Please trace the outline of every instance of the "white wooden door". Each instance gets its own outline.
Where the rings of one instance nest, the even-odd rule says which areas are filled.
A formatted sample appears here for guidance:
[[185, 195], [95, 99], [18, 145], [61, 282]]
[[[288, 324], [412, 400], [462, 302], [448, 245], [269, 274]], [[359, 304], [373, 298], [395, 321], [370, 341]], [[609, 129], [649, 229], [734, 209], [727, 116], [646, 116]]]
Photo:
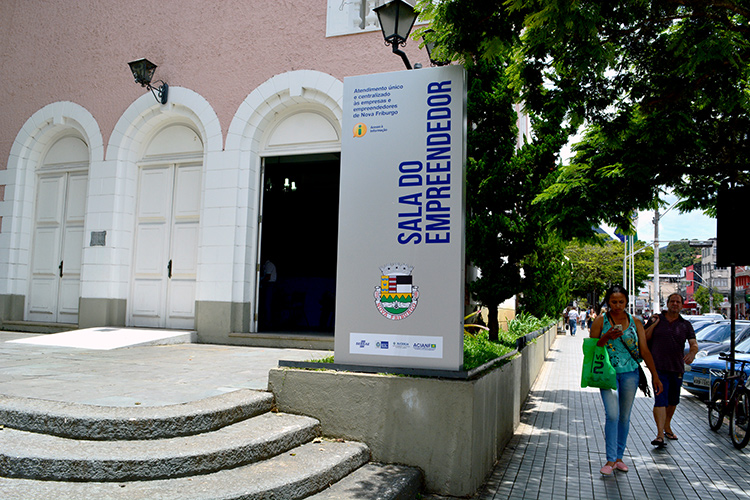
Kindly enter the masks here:
[[84, 240], [84, 220], [86, 196], [87, 176], [86, 172], [60, 172], [40, 175], [37, 187], [36, 214], [34, 222], [30, 288], [27, 315], [27, 320], [46, 322], [77, 323], [80, 291], [81, 258]]
[[169, 165], [167, 166], [142, 167], [139, 172], [139, 193], [136, 228], [136, 241], [130, 322], [134, 326], [194, 329], [195, 307], [195, 292], [201, 183], [201, 165]]

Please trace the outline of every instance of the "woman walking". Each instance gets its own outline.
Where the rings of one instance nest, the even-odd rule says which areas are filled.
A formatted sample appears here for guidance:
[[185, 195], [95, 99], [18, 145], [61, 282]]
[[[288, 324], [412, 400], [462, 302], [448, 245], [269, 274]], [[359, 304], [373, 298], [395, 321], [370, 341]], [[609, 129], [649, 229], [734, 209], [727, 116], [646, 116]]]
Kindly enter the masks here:
[[608, 289], [602, 305], [607, 306], [608, 311], [595, 319], [590, 330], [590, 337], [599, 339], [597, 345], [606, 347], [617, 378], [617, 390], [600, 389], [606, 416], [605, 429], [606, 457], [607, 461], [600, 471], [604, 475], [611, 475], [614, 469], [624, 472], [628, 472], [628, 466], [622, 461], [626, 446], [630, 423], [630, 416], [639, 381], [638, 364], [630, 353], [640, 353], [652, 375], [653, 385], [655, 394], [661, 394], [662, 384], [659, 379], [652, 357], [647, 345], [643, 324], [625, 311], [628, 301], [628, 293], [623, 287], [616, 285]]

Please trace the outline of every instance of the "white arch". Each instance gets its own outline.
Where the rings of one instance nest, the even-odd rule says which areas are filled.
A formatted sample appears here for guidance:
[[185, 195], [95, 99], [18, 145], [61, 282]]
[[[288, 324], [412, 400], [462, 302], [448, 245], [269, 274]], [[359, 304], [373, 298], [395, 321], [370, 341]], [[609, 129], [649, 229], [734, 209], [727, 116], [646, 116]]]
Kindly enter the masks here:
[[[246, 303], [252, 299], [256, 285], [255, 260], [257, 252], [257, 210], [260, 194], [259, 186], [261, 159], [264, 135], [279, 117], [285, 117], [297, 109], [301, 111], [313, 110], [326, 116], [340, 131], [342, 119], [343, 83], [330, 75], [312, 70], [299, 70], [276, 75], [251, 92], [238, 109], [229, 127], [226, 142], [226, 152], [229, 163], [237, 165], [240, 171], [240, 186], [237, 199], [237, 222], [235, 239], [238, 243], [235, 247], [232, 296], [238, 301]], [[340, 143], [327, 151], [340, 151]]]
[[0, 236], [0, 294], [10, 294], [25, 295], [28, 289], [28, 279], [33, 221], [36, 180], [35, 174], [37, 166], [53, 143], [60, 138], [67, 135], [74, 135], [82, 139], [88, 147], [90, 171], [97, 169], [103, 163], [104, 147], [100, 127], [91, 113], [83, 107], [75, 103], [67, 101], [59, 101], [45, 106], [33, 114], [26, 122], [17, 135], [10, 152], [7, 170], [0, 171], [0, 185], [5, 185], [5, 201], [10, 213], [3, 216], [2, 229]]
[[158, 104], [150, 93], [146, 93], [130, 105], [120, 118], [114, 128], [107, 146], [107, 169], [101, 174], [102, 185], [111, 186], [112, 192], [102, 192], [102, 208], [101, 227], [90, 227], [92, 231], [111, 230], [106, 247], [98, 247], [92, 250], [89, 279], [82, 285], [82, 296], [91, 298], [128, 299], [133, 246], [133, 233], [137, 187], [137, 163], [141, 158], [151, 138], [166, 126], [179, 123], [193, 128], [203, 141], [204, 197], [206, 184], [221, 171], [223, 164], [221, 157], [223, 140], [218, 116], [205, 98], [191, 90], [179, 87], [169, 87], [169, 101], [164, 105]]

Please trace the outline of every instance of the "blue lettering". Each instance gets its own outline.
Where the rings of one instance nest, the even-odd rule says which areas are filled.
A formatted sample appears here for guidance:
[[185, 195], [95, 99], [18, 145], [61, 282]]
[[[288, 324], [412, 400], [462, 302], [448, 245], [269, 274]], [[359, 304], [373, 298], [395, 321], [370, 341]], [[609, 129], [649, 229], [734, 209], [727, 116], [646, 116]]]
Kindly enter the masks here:
[[420, 233], [413, 232], [407, 235], [404, 233], [399, 234], [398, 239], [399, 244], [406, 244], [415, 240], [413, 243], [416, 244], [422, 243], [421, 242], [422, 237]]

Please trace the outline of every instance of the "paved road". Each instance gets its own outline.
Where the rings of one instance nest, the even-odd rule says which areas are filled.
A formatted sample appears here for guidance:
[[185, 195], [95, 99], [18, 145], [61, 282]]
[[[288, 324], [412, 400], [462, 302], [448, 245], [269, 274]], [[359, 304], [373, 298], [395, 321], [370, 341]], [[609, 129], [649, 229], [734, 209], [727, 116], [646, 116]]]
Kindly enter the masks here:
[[540, 500], [563, 499], [667, 499], [671, 500], [750, 499], [750, 447], [737, 451], [730, 441], [727, 422], [717, 434], [708, 428], [706, 406], [684, 390], [672, 427], [680, 440], [670, 442], [666, 448], [657, 450], [649, 443], [655, 436], [651, 399], [638, 394], [631, 419], [631, 431], [624, 461], [631, 467], [628, 473], [615, 473], [609, 477], [602, 476], [598, 471], [606, 461], [604, 447], [604, 411], [598, 389], [580, 389], [581, 350], [582, 340], [587, 331], [575, 336], [558, 336], [536, 381], [523, 411], [520, 425], [488, 481], [478, 495], [481, 500], [530, 499]]

